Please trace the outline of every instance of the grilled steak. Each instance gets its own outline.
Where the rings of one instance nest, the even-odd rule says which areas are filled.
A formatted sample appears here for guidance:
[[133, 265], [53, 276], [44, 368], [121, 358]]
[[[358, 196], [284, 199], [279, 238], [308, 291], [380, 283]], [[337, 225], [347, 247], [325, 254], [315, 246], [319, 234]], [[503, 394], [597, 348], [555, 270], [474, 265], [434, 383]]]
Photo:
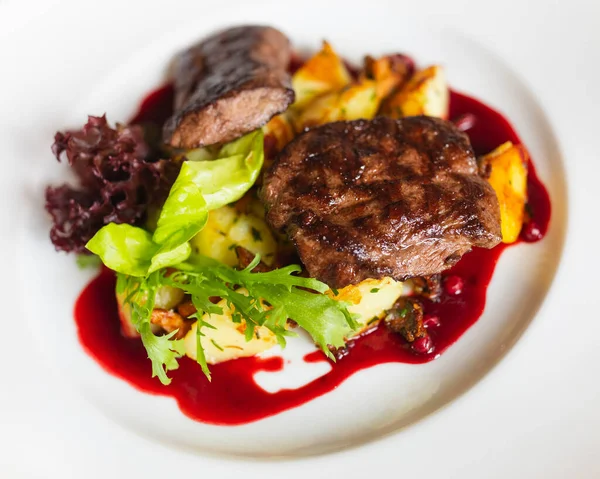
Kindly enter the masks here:
[[265, 124], [271, 117], [285, 110], [295, 100], [287, 69], [290, 61], [291, 51], [288, 39], [279, 31], [270, 27], [254, 26], [244, 26], [226, 30], [214, 35], [179, 55], [175, 64], [175, 114], [166, 122], [163, 134], [165, 142], [180, 148], [191, 148], [230, 141]]
[[266, 175], [261, 195], [268, 208], [267, 219], [275, 229], [286, 231], [297, 247], [301, 259], [310, 275], [338, 288], [370, 278], [391, 277], [398, 280], [435, 274], [452, 266], [473, 246], [491, 248], [501, 241], [499, 206], [493, 188], [478, 175], [476, 159], [467, 136], [449, 122], [431, 117], [411, 117], [397, 120], [381, 117], [370, 121], [360, 120], [327, 124], [301, 134], [284, 149]]

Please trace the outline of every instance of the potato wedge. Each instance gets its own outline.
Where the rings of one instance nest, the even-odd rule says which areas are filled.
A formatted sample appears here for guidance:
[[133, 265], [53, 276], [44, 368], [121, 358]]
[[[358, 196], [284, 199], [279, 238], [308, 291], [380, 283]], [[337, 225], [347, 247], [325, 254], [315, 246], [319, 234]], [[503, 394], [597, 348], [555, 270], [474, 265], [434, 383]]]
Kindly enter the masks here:
[[328, 93], [319, 97], [301, 112], [297, 118], [295, 126], [297, 131], [301, 131], [305, 128], [313, 127], [332, 122], [344, 120], [367, 119], [372, 119], [376, 114], [380, 104], [380, 100], [377, 93], [377, 83], [373, 80], [364, 79], [359, 83], [348, 86], [339, 91]]
[[294, 138], [295, 134], [292, 118], [292, 113], [288, 111], [274, 117], [263, 127], [264, 137], [264, 150], [265, 156], [264, 160], [263, 171], [269, 168], [273, 162], [277, 154]]
[[349, 302], [351, 304], [348, 308], [349, 313], [358, 315], [356, 320], [361, 327], [352, 335], [358, 335], [371, 326], [384, 316], [386, 310], [390, 309], [396, 301], [402, 294], [404, 289], [403, 284], [390, 278], [384, 278], [382, 279], [367, 279], [358, 284], [347, 286], [338, 291], [336, 296], [330, 289], [326, 294], [336, 300]]
[[[223, 314], [204, 315], [203, 320], [216, 328], [203, 327], [201, 331], [204, 336], [201, 337], [201, 342], [205, 355], [208, 364], [215, 364], [234, 359], [253, 356], [269, 349], [277, 344], [275, 336], [271, 331], [264, 327], [256, 328], [253, 339], [246, 341], [245, 336], [246, 322], [234, 323], [232, 319], [232, 311], [224, 299], [216, 304], [223, 309]], [[197, 323], [194, 323], [184, 339], [185, 354], [196, 361], [197, 347]]]
[[523, 145], [513, 145], [510, 141], [501, 145], [493, 151], [480, 159], [485, 168], [490, 172], [488, 181], [496, 192], [500, 206], [502, 241], [506, 243], [514, 243], [519, 236], [523, 224], [527, 197], [527, 171], [528, 155]]
[[228, 205], [221, 208], [211, 211], [206, 225], [191, 241], [192, 248], [198, 253], [215, 259], [229, 266], [236, 266], [238, 261], [235, 252], [235, 246], [242, 246], [253, 253], [258, 253], [267, 265], [271, 265], [274, 261], [277, 245], [270, 229], [263, 218], [252, 214], [247, 214], [239, 211], [233, 206]]
[[320, 95], [333, 91], [339, 90], [351, 82], [351, 77], [342, 60], [327, 42], [323, 42], [323, 46], [321, 50], [311, 58], [300, 68], [294, 74], [292, 78], [292, 85], [296, 95], [296, 99], [293, 105], [294, 109], [302, 109]]
[[295, 134], [291, 120], [286, 112], [272, 118], [263, 128], [265, 139], [265, 143], [270, 140], [267, 139], [272, 137], [276, 151], [280, 151], [288, 143], [294, 138]]
[[409, 67], [401, 55], [388, 55], [376, 59], [368, 56], [365, 59], [365, 67], [362, 74], [362, 78], [375, 80], [377, 87], [377, 94], [381, 101], [406, 82], [409, 74]]
[[416, 72], [406, 85], [402, 87], [399, 91], [391, 96], [382, 106], [382, 114], [395, 118], [423, 115], [447, 119], [449, 112], [449, 91], [444, 71], [442, 67], [438, 66], [432, 66]]

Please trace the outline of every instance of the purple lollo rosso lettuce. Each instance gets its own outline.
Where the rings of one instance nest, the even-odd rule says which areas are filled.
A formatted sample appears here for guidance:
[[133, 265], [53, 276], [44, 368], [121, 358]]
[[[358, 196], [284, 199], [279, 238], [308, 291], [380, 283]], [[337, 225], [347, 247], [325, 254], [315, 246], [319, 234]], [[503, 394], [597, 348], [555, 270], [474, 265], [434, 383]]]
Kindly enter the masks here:
[[50, 237], [57, 250], [79, 253], [89, 253], [85, 248], [86, 243], [101, 228], [110, 222], [137, 225], [143, 223], [149, 206], [164, 200], [177, 174], [178, 167], [169, 161], [159, 159], [158, 152], [145, 141], [143, 128], [138, 125], [125, 126], [117, 124], [116, 130], [110, 127], [104, 117], [89, 116], [88, 121], [81, 130], [56, 133], [52, 150], [59, 162], [64, 151], [69, 164], [79, 179], [80, 186], [76, 188], [66, 184], [58, 187], [49, 186], [46, 190], [46, 210], [50, 213], [53, 222]]

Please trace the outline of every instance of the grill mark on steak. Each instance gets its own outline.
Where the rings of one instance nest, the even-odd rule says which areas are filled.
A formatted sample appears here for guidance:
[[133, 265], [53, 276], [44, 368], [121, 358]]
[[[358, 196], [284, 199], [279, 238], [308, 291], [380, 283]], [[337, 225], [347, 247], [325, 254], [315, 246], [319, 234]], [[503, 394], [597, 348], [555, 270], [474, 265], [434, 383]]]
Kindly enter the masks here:
[[180, 54], [175, 61], [175, 113], [165, 124], [163, 133], [164, 141], [172, 146], [180, 148], [192, 148], [230, 141], [265, 124], [273, 116], [284, 111], [294, 100], [290, 76], [287, 70], [291, 55], [291, 47], [286, 36], [274, 28], [261, 26], [242, 26], [225, 30], [212, 36]]
[[381, 118], [332, 123], [305, 132], [287, 145], [265, 176], [261, 196], [268, 208], [267, 219], [275, 229], [286, 231], [294, 243], [309, 274], [338, 289], [371, 278], [392, 277], [397, 280], [436, 274], [452, 266], [474, 246], [491, 248], [501, 241], [499, 206], [493, 188], [479, 176], [475, 156], [467, 136], [449, 122], [431, 117], [413, 117], [396, 120]]

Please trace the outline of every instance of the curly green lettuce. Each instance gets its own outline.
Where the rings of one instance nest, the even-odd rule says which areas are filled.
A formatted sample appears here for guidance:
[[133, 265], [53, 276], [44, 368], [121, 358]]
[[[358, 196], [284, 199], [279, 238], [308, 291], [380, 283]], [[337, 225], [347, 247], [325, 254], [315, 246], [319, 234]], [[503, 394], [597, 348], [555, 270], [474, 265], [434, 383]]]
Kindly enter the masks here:
[[[189, 295], [198, 312], [193, 316], [198, 319], [197, 360], [209, 380], [210, 374], [200, 339], [203, 328], [212, 328], [210, 320], [203, 320], [204, 314], [223, 314], [222, 308], [211, 302], [209, 298], [217, 296], [225, 299], [234, 312], [232, 320], [238, 322], [245, 321], [246, 340], [252, 340], [256, 328], [264, 326], [272, 332], [281, 346], [285, 347], [287, 337], [297, 335], [285, 327], [289, 318], [310, 334], [314, 341], [328, 357], [333, 358], [329, 348], [344, 346], [346, 337], [358, 326], [347, 310], [347, 304], [333, 299], [323, 294], [329, 287], [316, 279], [295, 276], [302, 268], [294, 265], [264, 273], [252, 272], [260, 260], [259, 256], [245, 269], [240, 271], [207, 257], [194, 255], [186, 262], [179, 265], [176, 270], [162, 270], [152, 273], [146, 279], [119, 274], [118, 292], [126, 294], [126, 302], [132, 307], [132, 322], [141, 335], [153, 367], [153, 376], [158, 376], [163, 384], [169, 384], [168, 371], [178, 368], [177, 359], [184, 354], [183, 341], [173, 339], [175, 332], [162, 336], [153, 335], [150, 325], [153, 301], [146, 299], [154, 297], [161, 286], [177, 287]], [[248, 294], [240, 292], [242, 287]]]

